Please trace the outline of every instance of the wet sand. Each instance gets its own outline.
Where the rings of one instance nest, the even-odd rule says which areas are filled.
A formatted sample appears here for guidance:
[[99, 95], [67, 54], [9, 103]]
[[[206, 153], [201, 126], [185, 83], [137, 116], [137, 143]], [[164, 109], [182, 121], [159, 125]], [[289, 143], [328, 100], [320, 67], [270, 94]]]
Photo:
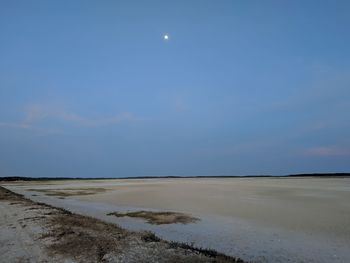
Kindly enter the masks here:
[[[28, 194], [38, 194], [34, 198], [75, 210], [116, 223], [131, 229], [143, 229], [152, 230], [164, 238], [188, 242], [216, 249], [225, 253], [237, 255], [245, 259], [266, 262], [284, 262], [288, 260], [292, 262], [350, 262], [350, 178], [200, 178], [196, 179], [162, 179], [61, 181], [46, 183], [7, 183], [10, 189]], [[190, 213], [202, 220], [197, 223], [184, 226], [179, 225], [151, 226], [140, 220], [129, 218], [113, 218], [106, 216], [107, 212], [123, 211], [147, 209], [172, 211]], [[65, 199], [60, 199], [56, 196], [48, 196], [43, 192], [28, 191], [28, 189], [44, 189], [63, 190], [69, 188], [95, 188], [107, 190], [93, 194], [65, 196]]]

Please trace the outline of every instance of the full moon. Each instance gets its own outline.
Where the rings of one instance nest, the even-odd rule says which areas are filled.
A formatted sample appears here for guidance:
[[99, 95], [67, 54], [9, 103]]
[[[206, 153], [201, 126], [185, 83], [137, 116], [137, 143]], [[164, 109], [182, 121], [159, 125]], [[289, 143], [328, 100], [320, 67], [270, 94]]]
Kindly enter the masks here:
[[164, 40], [169, 40], [169, 35], [167, 34], [166, 33], [163, 37]]

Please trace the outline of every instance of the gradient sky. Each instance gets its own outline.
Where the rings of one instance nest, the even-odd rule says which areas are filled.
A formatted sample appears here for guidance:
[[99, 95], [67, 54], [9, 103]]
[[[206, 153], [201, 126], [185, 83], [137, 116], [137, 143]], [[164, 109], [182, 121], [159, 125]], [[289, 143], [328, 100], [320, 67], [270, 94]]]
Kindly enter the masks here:
[[[33, 1], [2, 0], [0, 4], [0, 176], [84, 176], [91, 177], [173, 175], [208, 175], [281, 174], [309, 172], [339, 172], [350, 171], [350, 1], [235, 1], [231, 0], [135, 1]], [[170, 35], [169, 41], [162, 40], [165, 33]]]

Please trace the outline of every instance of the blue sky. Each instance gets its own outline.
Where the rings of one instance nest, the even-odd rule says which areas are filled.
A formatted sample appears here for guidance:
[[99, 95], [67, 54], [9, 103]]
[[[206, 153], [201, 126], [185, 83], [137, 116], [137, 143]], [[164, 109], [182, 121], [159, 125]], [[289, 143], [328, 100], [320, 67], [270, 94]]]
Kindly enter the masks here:
[[[205, 175], [282, 174], [309, 172], [350, 172], [350, 1], [187, 1], [0, 1], [0, 176], [82, 176], [93, 177], [161, 175]], [[163, 34], [169, 34], [169, 41], [164, 41]]]

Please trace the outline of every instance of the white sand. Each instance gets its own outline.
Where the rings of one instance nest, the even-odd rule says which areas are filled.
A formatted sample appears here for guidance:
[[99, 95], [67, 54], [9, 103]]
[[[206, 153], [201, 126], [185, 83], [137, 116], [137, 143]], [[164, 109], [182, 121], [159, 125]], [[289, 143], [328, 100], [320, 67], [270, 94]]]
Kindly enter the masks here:
[[16, 205], [11, 205], [11, 202], [0, 202], [0, 263], [19, 262], [26, 262], [30, 263], [41, 262], [64, 262], [64, 258], [50, 256], [46, 253], [45, 246], [45, 242], [39, 238], [44, 232], [44, 228], [42, 224], [38, 224], [38, 222], [30, 220], [30, 218], [38, 216], [38, 210], [29, 211], [25, 209], [29, 208], [20, 204]]

